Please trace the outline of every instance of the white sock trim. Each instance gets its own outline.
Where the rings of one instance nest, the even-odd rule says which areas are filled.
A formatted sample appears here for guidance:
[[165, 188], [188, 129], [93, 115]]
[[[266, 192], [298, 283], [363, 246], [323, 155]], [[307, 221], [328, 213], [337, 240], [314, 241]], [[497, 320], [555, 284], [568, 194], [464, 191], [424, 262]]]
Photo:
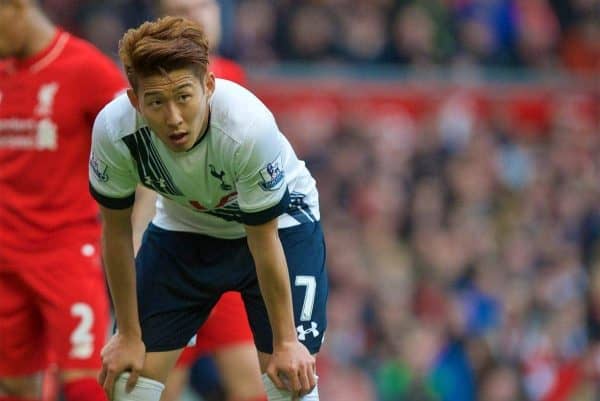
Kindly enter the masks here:
[[[268, 401], [294, 401], [290, 392], [286, 390], [281, 390], [277, 388], [267, 374], [263, 373], [261, 377], [263, 382], [268, 399]], [[318, 388], [318, 384], [310, 393], [302, 397], [297, 401], [319, 401]], [[318, 375], [317, 378], [318, 381]]]
[[127, 381], [130, 375], [127, 371], [121, 374], [115, 383], [113, 395], [113, 401], [160, 401], [161, 394], [165, 387], [164, 384], [152, 379], [140, 376], [133, 390], [129, 394], [125, 390]]

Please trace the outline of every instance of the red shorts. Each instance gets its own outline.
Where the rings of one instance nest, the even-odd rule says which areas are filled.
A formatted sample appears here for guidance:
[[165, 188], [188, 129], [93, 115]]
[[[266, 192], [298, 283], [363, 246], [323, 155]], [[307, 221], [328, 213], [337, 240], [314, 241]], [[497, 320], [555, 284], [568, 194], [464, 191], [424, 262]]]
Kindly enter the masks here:
[[26, 262], [21, 266], [11, 266], [0, 270], [0, 376], [16, 376], [32, 374], [47, 367], [50, 362], [56, 363], [60, 369], [97, 369], [101, 367], [100, 351], [105, 342], [109, 318], [108, 301], [103, 272], [101, 268], [98, 247], [89, 243], [81, 243], [36, 255], [37, 265]]
[[220, 299], [209, 315], [206, 321], [197, 332], [196, 341], [195, 345], [186, 347], [180, 357], [177, 363], [177, 367], [190, 367], [202, 354], [212, 353], [222, 348], [243, 343], [248, 343], [253, 344], [253, 336], [247, 318], [245, 307], [239, 292], [226, 292]]

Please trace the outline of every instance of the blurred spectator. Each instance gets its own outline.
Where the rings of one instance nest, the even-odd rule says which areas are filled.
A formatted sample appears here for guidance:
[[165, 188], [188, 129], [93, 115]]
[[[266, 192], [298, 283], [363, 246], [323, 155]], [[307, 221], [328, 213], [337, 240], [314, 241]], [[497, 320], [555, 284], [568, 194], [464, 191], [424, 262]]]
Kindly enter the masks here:
[[504, 365], [497, 365], [489, 368], [483, 375], [478, 400], [481, 401], [523, 401], [525, 400], [519, 384], [519, 377], [512, 366]]
[[279, 49], [281, 56], [293, 61], [327, 61], [329, 57], [335, 54], [335, 44], [336, 35], [333, 17], [327, 8], [309, 4], [302, 4], [291, 8], [286, 14], [285, 32], [282, 33], [286, 40]]
[[[406, 65], [419, 68], [446, 65], [498, 67], [527, 67], [535, 70], [560, 69], [589, 74], [600, 71], [600, 7], [597, 0], [411, 0], [407, 1], [389, 0], [368, 1], [358, 0], [239, 0], [221, 0], [224, 12], [223, 23], [231, 28], [223, 46], [226, 54], [244, 63], [262, 65], [285, 61]], [[43, 0], [54, 19], [71, 31], [87, 34], [95, 41], [110, 43], [110, 38], [125, 27], [136, 25], [151, 15], [151, 0], [112, 0], [105, 2], [61, 0]], [[97, 34], [99, 22], [89, 17], [95, 13], [113, 28], [103, 30], [111, 34], [104, 38]]]
[[559, 32], [558, 21], [547, 1], [548, 0], [515, 0], [516, 39], [517, 43], [516, 48], [519, 59], [525, 65], [541, 68], [546, 67], [553, 67], [557, 64], [556, 54]]
[[345, 59], [351, 62], [376, 62], [381, 61], [387, 42], [386, 29], [386, 18], [382, 9], [375, 4], [371, 3], [363, 2], [351, 8], [340, 14], [341, 24], [339, 39], [341, 50]]
[[236, 23], [234, 27], [234, 37], [235, 43], [234, 56], [246, 62], [262, 64], [278, 59], [273, 47], [274, 38], [276, 27], [276, 11], [272, 6], [268, 0], [249, 0], [240, 3], [236, 11]]

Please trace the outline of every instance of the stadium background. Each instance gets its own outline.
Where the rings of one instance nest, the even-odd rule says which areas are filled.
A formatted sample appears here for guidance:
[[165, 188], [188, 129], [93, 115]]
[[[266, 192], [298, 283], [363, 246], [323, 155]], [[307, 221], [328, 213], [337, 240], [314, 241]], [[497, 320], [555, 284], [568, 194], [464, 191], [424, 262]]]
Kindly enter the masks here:
[[[322, 401], [563, 401], [595, 401], [600, 399], [600, 13], [599, 0], [222, 0], [224, 32], [221, 53], [237, 60], [249, 71], [250, 87], [273, 109], [283, 130], [317, 178], [327, 236], [331, 284], [327, 340], [318, 361]], [[151, 1], [135, 0], [90, 1], [47, 0], [42, 3], [55, 22], [90, 40], [116, 60], [116, 43], [125, 29], [152, 17]]]

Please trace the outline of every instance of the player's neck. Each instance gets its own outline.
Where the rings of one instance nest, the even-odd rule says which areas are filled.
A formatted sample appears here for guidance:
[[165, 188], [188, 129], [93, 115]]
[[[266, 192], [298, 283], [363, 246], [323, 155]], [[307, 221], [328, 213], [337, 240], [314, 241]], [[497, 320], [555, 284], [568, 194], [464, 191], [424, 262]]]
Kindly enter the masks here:
[[19, 56], [21, 58], [27, 58], [36, 55], [47, 47], [52, 42], [57, 28], [51, 23], [49, 19], [36, 9], [31, 9], [28, 16], [29, 20], [26, 45]]
[[195, 148], [201, 141], [206, 135], [209, 128], [211, 112], [209, 107], [209, 110], [207, 114], [206, 119], [201, 128], [199, 137], [197, 138], [195, 142], [188, 151], [188, 152]]

